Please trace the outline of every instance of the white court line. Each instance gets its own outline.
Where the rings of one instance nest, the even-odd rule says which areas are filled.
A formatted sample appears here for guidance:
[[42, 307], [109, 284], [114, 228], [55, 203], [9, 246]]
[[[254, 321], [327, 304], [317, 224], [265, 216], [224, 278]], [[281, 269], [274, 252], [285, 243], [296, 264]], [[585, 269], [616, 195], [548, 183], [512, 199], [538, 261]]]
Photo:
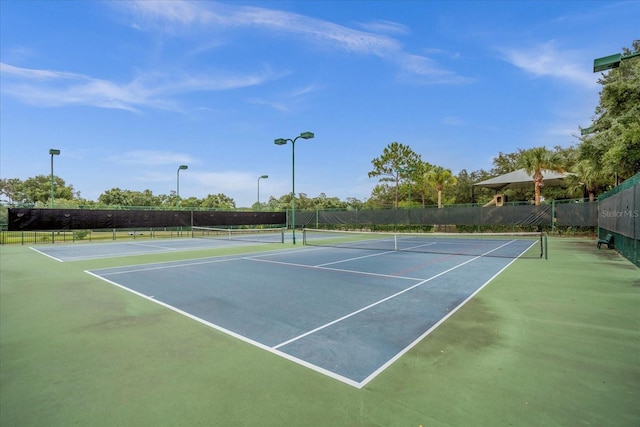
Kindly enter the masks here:
[[[100, 273], [102, 275], [108, 275], [138, 272], [143, 271], [149, 271], [173, 268], [178, 268], [191, 266], [225, 262], [230, 261], [246, 260], [248, 259], [257, 261], [257, 258], [262, 257], [298, 252], [293, 250], [274, 250], [276, 251], [257, 252], [249, 258], [246, 253], [233, 257], [229, 257], [229, 255], [220, 255], [212, 257], [207, 257], [190, 261], [186, 260], [182, 261], [157, 262], [148, 264], [142, 264], [131, 266], [124, 270], [110, 272]], [[107, 267], [109, 268], [95, 269], [91, 271], [98, 272], [105, 270], [112, 270], [120, 268], [118, 267]]]
[[430, 246], [437, 245], [437, 242], [429, 242], [431, 243], [427, 243], [409, 247], [410, 248], [403, 249], [398, 250], [400, 251], [408, 251], [419, 248]]
[[168, 304], [156, 299], [152, 296], [149, 296], [129, 288], [99, 275], [91, 271], [85, 270], [86, 273], [96, 278], [150, 301], [212, 328], [242, 341], [279, 356], [298, 364], [357, 388], [361, 388], [358, 382], [321, 367], [315, 365], [307, 361], [288, 354], [239, 334], [215, 324]]
[[64, 262], [63, 260], [55, 257], [39, 250], [33, 247], [30, 247], [28, 248], [40, 254], [50, 258], [56, 261], [60, 262]]
[[405, 289], [380, 300], [360, 309], [341, 317], [298, 336], [288, 340], [273, 347], [276, 349], [296, 341], [307, 336], [340, 322], [356, 315], [389, 300], [397, 297], [424, 284], [448, 273], [454, 270], [480, 258], [513, 242], [512, 240], [500, 246], [452, 267], [448, 269]]
[[131, 242], [127, 242], [127, 244], [134, 246], [139, 246], [143, 247], [156, 248], [169, 251], [177, 251], [178, 249], [171, 247], [164, 246], [158, 245], [154, 245], [143, 243]]
[[362, 256], [332, 262], [321, 264], [316, 265], [316, 267], [324, 267], [330, 265], [342, 263], [371, 257], [384, 255], [392, 253], [394, 253], [397, 251], [383, 251], [385, 252], [381, 252]]
[[441, 319], [425, 332], [392, 358], [382, 365], [375, 371], [362, 381], [359, 384], [358, 388], [362, 388], [376, 377], [382, 372], [410, 350], [462, 307], [476, 295], [486, 286], [520, 257], [536, 243], [534, 242], [526, 249], [517, 257], [516, 257], [491, 277], [475, 291], [457, 306], [451, 310]]
[[311, 269], [315, 269], [329, 271], [333, 271], [352, 274], [391, 278], [404, 280], [419, 281], [424, 280], [424, 278], [418, 278], [401, 276], [376, 273], [353, 270], [325, 267], [321, 265], [310, 265], [263, 259], [257, 259], [249, 257], [243, 259], [252, 261], [276, 264], [284, 265], [293, 267], [297, 267]]

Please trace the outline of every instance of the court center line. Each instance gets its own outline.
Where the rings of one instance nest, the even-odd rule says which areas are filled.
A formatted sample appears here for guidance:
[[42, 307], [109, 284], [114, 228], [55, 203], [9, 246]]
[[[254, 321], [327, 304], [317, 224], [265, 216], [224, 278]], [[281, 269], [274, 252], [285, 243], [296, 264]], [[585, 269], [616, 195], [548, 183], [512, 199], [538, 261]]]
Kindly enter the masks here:
[[331, 326], [385, 302], [403, 294], [450, 272], [471, 262], [476, 260], [509, 244], [515, 241], [510, 241], [481, 255], [477, 256], [433, 276], [405, 289], [380, 300], [353, 312], [318, 327], [298, 336], [292, 338], [273, 347], [273, 349], [278, 349], [284, 346]]
[[371, 257], [384, 255], [387, 254], [394, 253], [397, 251], [386, 251], [378, 253], [372, 254], [351, 258], [337, 261], [321, 264], [316, 265], [315, 267], [323, 267], [336, 264], [362, 259]]
[[388, 278], [416, 281], [421, 281], [425, 279], [423, 278], [407, 277], [392, 275], [378, 273], [366, 272], [355, 270], [342, 269], [311, 265], [302, 264], [279, 261], [247, 257], [243, 259], [252, 261], [284, 265], [293, 267], [297, 267], [311, 269], [315, 269], [338, 272], [354, 274]]
[[171, 251], [175, 251], [179, 249], [165, 246], [148, 244], [144, 243], [137, 243], [129, 242], [130, 245], [135, 246], [139, 246], [143, 247], [154, 248]]

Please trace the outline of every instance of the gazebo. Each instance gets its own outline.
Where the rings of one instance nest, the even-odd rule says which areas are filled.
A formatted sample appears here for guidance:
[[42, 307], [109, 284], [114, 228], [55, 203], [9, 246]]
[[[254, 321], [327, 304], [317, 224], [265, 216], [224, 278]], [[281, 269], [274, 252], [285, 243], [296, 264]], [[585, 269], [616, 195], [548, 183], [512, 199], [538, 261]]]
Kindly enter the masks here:
[[[528, 174], [523, 168], [515, 171], [496, 177], [473, 184], [473, 185], [492, 189], [496, 191], [496, 194], [508, 189], [525, 188], [533, 185], [533, 174]], [[543, 169], [542, 174], [544, 178], [543, 183], [544, 181], [545, 186], [565, 186], [565, 180], [571, 173], [562, 173]]]

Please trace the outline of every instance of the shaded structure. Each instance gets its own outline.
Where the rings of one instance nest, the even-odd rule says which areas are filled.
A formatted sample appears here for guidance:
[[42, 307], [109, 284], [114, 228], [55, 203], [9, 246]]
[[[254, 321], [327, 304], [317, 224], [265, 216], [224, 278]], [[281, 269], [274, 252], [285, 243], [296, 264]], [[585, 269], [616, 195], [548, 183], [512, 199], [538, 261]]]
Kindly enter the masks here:
[[[483, 181], [474, 184], [474, 187], [479, 186], [493, 189], [498, 192], [508, 189], [525, 188], [533, 185], [533, 174], [528, 174], [523, 168], [509, 173]], [[565, 185], [564, 181], [571, 173], [561, 173], [548, 170], [542, 171], [544, 179], [543, 183], [547, 186], [561, 186]]]

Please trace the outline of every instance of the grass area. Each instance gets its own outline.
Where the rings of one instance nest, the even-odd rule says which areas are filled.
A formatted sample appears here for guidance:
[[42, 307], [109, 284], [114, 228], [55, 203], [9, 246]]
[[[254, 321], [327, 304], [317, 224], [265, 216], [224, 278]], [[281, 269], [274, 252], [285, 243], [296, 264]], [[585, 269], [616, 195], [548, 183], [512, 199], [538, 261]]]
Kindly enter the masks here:
[[0, 247], [0, 425], [5, 426], [184, 426], [207, 425], [242, 426], [488, 426], [507, 425], [530, 426], [640, 426], [640, 270], [614, 251], [595, 249], [594, 239], [549, 238], [550, 260], [518, 260], [440, 327], [360, 391], [356, 389], [226, 335], [84, 273], [85, 269], [213, 255], [214, 251], [184, 252], [151, 256], [59, 263], [21, 246]]

